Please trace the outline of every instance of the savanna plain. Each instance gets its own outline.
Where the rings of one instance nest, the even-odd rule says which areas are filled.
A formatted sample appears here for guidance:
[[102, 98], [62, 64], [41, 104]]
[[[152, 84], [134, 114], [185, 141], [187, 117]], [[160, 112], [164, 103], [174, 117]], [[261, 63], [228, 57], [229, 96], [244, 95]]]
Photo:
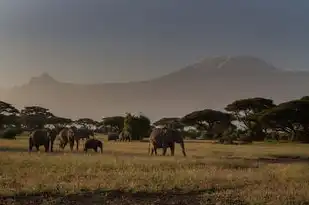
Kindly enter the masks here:
[[[188, 157], [183, 157], [178, 144], [176, 144], [175, 156], [148, 156], [148, 142], [119, 142], [107, 141], [105, 136], [95, 136], [104, 141], [103, 153], [96, 153], [91, 150], [87, 153], [83, 153], [83, 141], [80, 146], [79, 151], [70, 152], [68, 146], [64, 152], [57, 150], [58, 144], [54, 153], [45, 153], [42, 146], [40, 152], [34, 151], [28, 154], [28, 136], [20, 136], [15, 140], [0, 140], [0, 204], [140, 204], [261, 204], [276, 204], [280, 205], [295, 204], [309, 204], [309, 145], [304, 144], [278, 143], [256, 143], [245, 145], [230, 145], [214, 144], [210, 141], [184, 141]], [[162, 149], [157, 151], [161, 155]]]

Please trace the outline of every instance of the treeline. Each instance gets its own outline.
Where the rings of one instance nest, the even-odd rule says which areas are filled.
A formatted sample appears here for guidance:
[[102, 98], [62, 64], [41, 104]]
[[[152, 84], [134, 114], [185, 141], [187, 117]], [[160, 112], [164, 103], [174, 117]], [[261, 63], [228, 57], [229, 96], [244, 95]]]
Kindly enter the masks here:
[[10, 104], [0, 100], [0, 128], [2, 133], [14, 131], [15, 135], [21, 132], [45, 127], [43, 126], [52, 125], [58, 127], [75, 124], [92, 129], [100, 133], [116, 132], [118, 133], [122, 131], [130, 132], [133, 140], [140, 140], [145, 137], [149, 136], [151, 129], [155, 126], [163, 126], [181, 130], [186, 138], [196, 138], [217, 140], [222, 143], [232, 143], [237, 140], [249, 142], [267, 140], [267, 139], [278, 140], [295, 141], [309, 143], [309, 95], [301, 98], [275, 105], [273, 100], [259, 97], [236, 100], [225, 107], [225, 111], [221, 111], [209, 109], [194, 111], [180, 118], [171, 118], [165, 117], [152, 124], [147, 116], [139, 115], [133, 115], [127, 112], [125, 116], [115, 116], [103, 118], [100, 122], [87, 118], [72, 120], [67, 118], [56, 116], [47, 109], [39, 106], [29, 106], [19, 110]]

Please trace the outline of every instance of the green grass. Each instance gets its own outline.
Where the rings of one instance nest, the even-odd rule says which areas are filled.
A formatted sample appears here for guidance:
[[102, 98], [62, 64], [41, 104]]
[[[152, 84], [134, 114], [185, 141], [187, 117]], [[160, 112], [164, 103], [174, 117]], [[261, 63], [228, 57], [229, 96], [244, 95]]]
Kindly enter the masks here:
[[[0, 140], [0, 195], [4, 204], [39, 204], [43, 203], [48, 204], [103, 204], [109, 202], [109, 204], [259, 204], [309, 204], [309, 160], [309, 146], [301, 144], [280, 144], [258, 143], [250, 145], [221, 145], [208, 142], [191, 141], [186, 143], [188, 157], [182, 157], [180, 149], [176, 144], [176, 157], [166, 156], [148, 157], [148, 144], [140, 142], [107, 142], [103, 137], [99, 137], [105, 141], [103, 154], [91, 152], [87, 154], [82, 153], [83, 143], [80, 147], [80, 152], [71, 153], [67, 147], [65, 152], [43, 153], [43, 146], [40, 153], [27, 153], [27, 137], [19, 137], [18, 140]], [[162, 150], [158, 150], [160, 155]]]

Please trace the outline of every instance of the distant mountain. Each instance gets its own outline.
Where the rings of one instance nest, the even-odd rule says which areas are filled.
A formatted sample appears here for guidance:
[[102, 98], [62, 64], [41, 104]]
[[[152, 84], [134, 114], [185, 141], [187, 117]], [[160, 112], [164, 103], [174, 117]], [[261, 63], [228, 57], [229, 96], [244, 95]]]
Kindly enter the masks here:
[[22, 86], [18, 86], [1, 92], [0, 99], [10, 102], [19, 107], [27, 105], [40, 105], [51, 109], [52, 112], [58, 115], [75, 118], [84, 117], [90, 117], [98, 119], [104, 116], [118, 115], [127, 112], [142, 113], [148, 116], [153, 120], [169, 116], [181, 116], [193, 110], [205, 108], [223, 109], [229, 103], [237, 99], [257, 96], [271, 98], [277, 103], [283, 101], [301, 97], [309, 94], [309, 72], [295, 72], [282, 70], [260, 59], [249, 56], [237, 56], [233, 57], [225, 56], [226, 57], [207, 58], [200, 62], [186, 67], [177, 71], [164, 76], [147, 81], [124, 83], [113, 83], [86, 85], [59, 82], [46, 73], [30, 79], [29, 83]]

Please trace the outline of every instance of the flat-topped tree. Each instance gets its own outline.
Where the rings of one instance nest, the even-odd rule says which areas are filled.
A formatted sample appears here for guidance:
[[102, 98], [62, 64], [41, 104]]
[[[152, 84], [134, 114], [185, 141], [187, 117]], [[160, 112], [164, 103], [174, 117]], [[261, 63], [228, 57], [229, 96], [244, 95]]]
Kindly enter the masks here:
[[55, 116], [50, 118], [49, 117], [48, 124], [52, 124], [57, 127], [63, 127], [72, 123], [73, 121], [71, 119], [62, 117]]
[[105, 127], [109, 127], [108, 126], [119, 131], [121, 131], [123, 129], [124, 125], [124, 117], [122, 116], [113, 116], [111, 117], [104, 117], [100, 123], [102, 125]]
[[97, 126], [98, 124], [99, 123], [94, 120], [89, 118], [82, 118], [75, 121], [75, 123], [76, 123], [82, 126], [82, 127], [86, 127], [89, 128], [91, 126]]
[[251, 136], [254, 140], [263, 140], [266, 135], [265, 130], [264, 131], [255, 116], [255, 115], [265, 110], [275, 107], [273, 100], [259, 97], [254, 97], [256, 98], [250, 98], [237, 100], [230, 104], [226, 106], [225, 110], [232, 113], [237, 119], [244, 127]]
[[181, 118], [181, 122], [188, 126], [192, 126], [197, 128], [199, 130], [205, 131], [213, 137], [214, 137], [216, 134], [219, 139], [223, 134], [226, 131], [230, 128], [232, 124], [231, 123], [234, 119], [233, 115], [219, 111], [214, 110], [210, 109], [205, 109], [203, 110], [195, 111]]
[[49, 109], [38, 106], [26, 106], [28, 107], [23, 107], [25, 108], [21, 110], [21, 116], [23, 124], [29, 128], [30, 129], [35, 129], [42, 128], [47, 124], [50, 122], [48, 121], [52, 119], [55, 117], [49, 110]]
[[167, 128], [181, 129], [181, 130], [183, 129], [185, 125], [180, 121], [181, 119], [182, 118], [173, 117], [169, 117], [171, 118], [164, 117], [166, 118], [161, 118], [161, 119], [153, 123], [153, 125], [158, 126], [169, 127]]
[[15, 125], [19, 124], [19, 119], [18, 114], [19, 116], [19, 110], [17, 109], [12, 105], [8, 103], [1, 101], [0, 102], [0, 128], [3, 128], [3, 126]]
[[309, 114], [308, 116], [309, 110], [309, 100], [293, 100], [283, 103], [282, 103], [272, 109], [266, 110], [259, 114], [258, 119], [262, 126], [269, 129], [286, 133], [288, 137], [288, 140], [292, 141], [296, 141], [301, 140], [299, 141], [309, 142]]

